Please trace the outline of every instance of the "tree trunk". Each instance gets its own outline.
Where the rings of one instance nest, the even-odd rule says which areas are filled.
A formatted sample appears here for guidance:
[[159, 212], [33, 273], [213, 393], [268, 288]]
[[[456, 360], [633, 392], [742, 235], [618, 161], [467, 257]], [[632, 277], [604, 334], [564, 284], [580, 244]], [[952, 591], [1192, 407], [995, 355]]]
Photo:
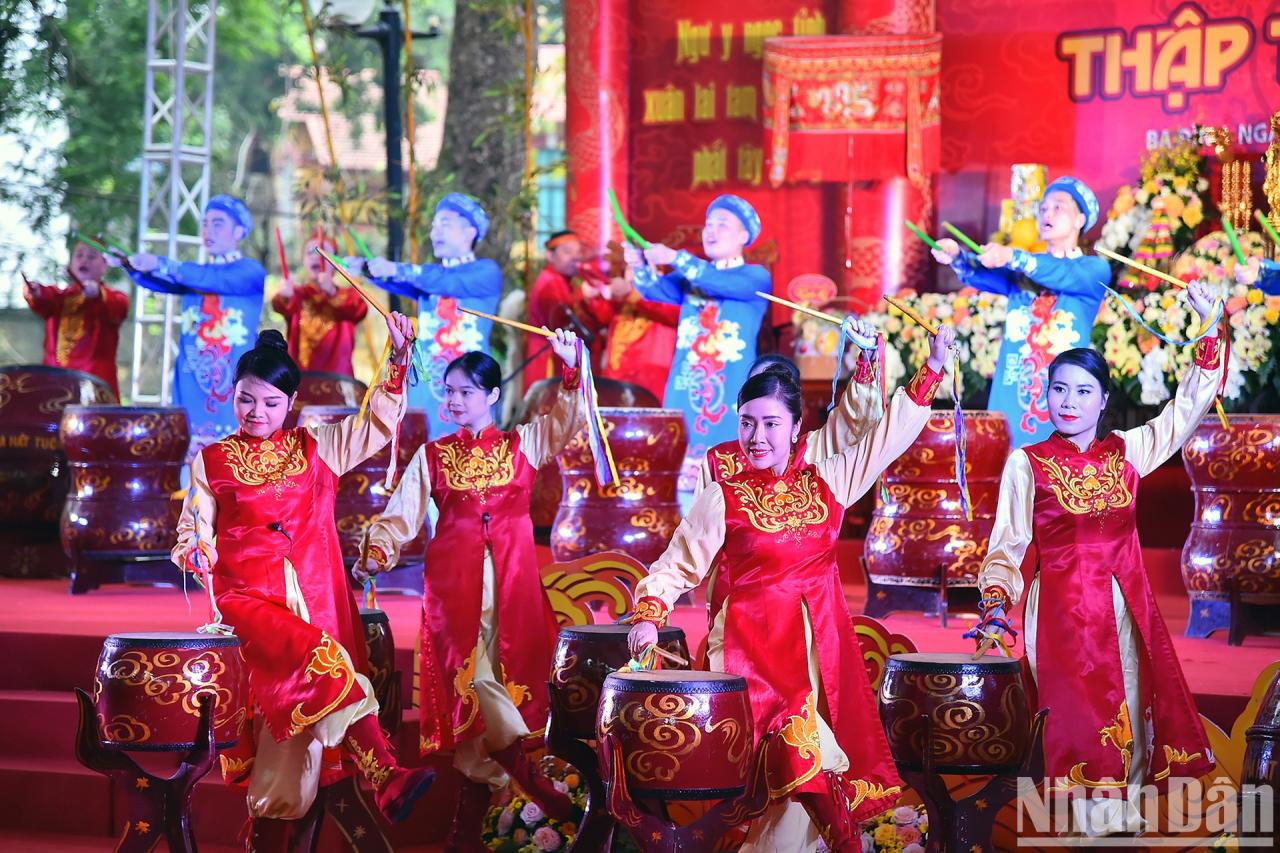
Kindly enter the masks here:
[[523, 0], [460, 0], [456, 7], [450, 53], [450, 74], [442, 150], [436, 172], [452, 189], [478, 198], [492, 221], [489, 233], [477, 247], [477, 255], [493, 258], [506, 269], [509, 265], [512, 242], [521, 237], [529, 220], [529, 199], [524, 197], [526, 162], [524, 119], [528, 109], [525, 96], [525, 6]]

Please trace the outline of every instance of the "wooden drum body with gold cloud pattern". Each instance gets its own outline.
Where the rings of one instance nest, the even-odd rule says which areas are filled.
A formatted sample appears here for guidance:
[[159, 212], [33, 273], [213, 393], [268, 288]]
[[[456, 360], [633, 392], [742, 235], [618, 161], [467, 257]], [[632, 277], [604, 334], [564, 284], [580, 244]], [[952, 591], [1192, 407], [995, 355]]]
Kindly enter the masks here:
[[1233, 587], [1240, 595], [1280, 596], [1280, 415], [1228, 414], [1229, 431], [1223, 429], [1217, 417], [1206, 416], [1183, 449], [1183, 460], [1195, 494], [1195, 516], [1181, 556], [1182, 579], [1192, 603], [1186, 635], [1202, 638], [1229, 625], [1228, 603]]
[[970, 654], [893, 654], [887, 664], [879, 696], [879, 710], [892, 756], [901, 771], [922, 770], [925, 729], [920, 717], [928, 716], [933, 726], [933, 757], [939, 773], [1000, 773], [1019, 767], [1029, 743], [1031, 717], [1019, 659], [986, 656], [975, 661]]
[[[334, 508], [335, 521], [345, 563], [352, 565], [359, 558], [362, 536], [373, 518], [384, 510], [393, 490], [385, 486], [386, 474], [391, 448], [390, 443], [340, 477]], [[418, 449], [427, 442], [428, 424], [425, 409], [409, 409], [401, 422], [397, 447], [397, 481]], [[303, 428], [336, 423], [357, 412], [358, 408], [343, 406], [306, 406], [298, 416], [298, 425]], [[404, 545], [401, 552], [399, 565], [420, 563], [425, 555], [428, 536], [425, 527], [414, 539]]]
[[353, 408], [359, 406], [367, 391], [367, 386], [362, 382], [352, 377], [341, 374], [315, 371], [302, 371], [301, 378], [295, 402], [284, 423], [286, 429], [296, 426], [303, 410], [311, 406], [326, 407], [342, 407]]
[[393, 733], [398, 730], [402, 710], [400, 674], [395, 668], [395, 645], [388, 616], [384, 611], [374, 608], [368, 608], [361, 606], [360, 613], [366, 645], [370, 681], [379, 704], [379, 719], [383, 728]]
[[174, 547], [182, 502], [173, 495], [178, 491], [190, 436], [186, 411], [178, 407], [68, 406], [62, 416], [60, 434], [73, 480], [62, 517], [61, 531], [64, 550], [75, 561], [82, 555], [94, 558], [164, 556]]
[[71, 479], [57, 431], [63, 411], [70, 404], [114, 404], [115, 396], [105, 381], [85, 372], [40, 365], [15, 365], [0, 367], [0, 544], [7, 553], [0, 576], [66, 576], [59, 541], [59, 519], [63, 510]]
[[102, 743], [109, 748], [144, 751], [181, 751], [193, 748], [201, 697], [207, 694], [217, 700], [212, 712], [215, 742], [220, 749], [237, 744], [245, 723], [245, 684], [239, 641], [232, 636], [177, 632], [111, 634], [105, 639], [95, 675], [94, 697]]
[[629, 795], [635, 799], [688, 800], [718, 800], [734, 798], [744, 792], [755, 744], [752, 717], [744, 678], [724, 672], [665, 671], [614, 673], [605, 678], [597, 725], [601, 753], [614, 741], [620, 746]]
[[566, 561], [609, 549], [625, 552], [646, 565], [660, 557], [681, 519], [677, 498], [677, 480], [688, 441], [682, 411], [670, 409], [602, 407], [600, 411], [620, 480], [602, 488], [596, 481], [594, 465], [585, 430], [574, 437], [558, 458], [563, 482], [563, 498], [551, 533], [551, 548], [556, 561]]
[[[621, 669], [631, 658], [627, 642], [631, 625], [595, 624], [562, 627], [553, 659], [550, 686], [558, 695], [567, 725], [566, 735], [585, 740], [594, 739], [602, 687], [607, 676]], [[659, 629], [659, 646], [688, 661], [689, 654], [683, 630], [668, 626]]]
[[966, 470], [973, 520], [965, 520], [955, 469], [956, 449], [953, 412], [935, 411], [914, 444], [884, 471], [885, 494], [878, 494], [864, 549], [869, 577], [877, 584], [938, 587], [940, 569], [946, 572], [947, 586], [975, 586], [994, 520], [1002, 471], [1010, 446], [1008, 423], [1002, 412], [965, 410]]

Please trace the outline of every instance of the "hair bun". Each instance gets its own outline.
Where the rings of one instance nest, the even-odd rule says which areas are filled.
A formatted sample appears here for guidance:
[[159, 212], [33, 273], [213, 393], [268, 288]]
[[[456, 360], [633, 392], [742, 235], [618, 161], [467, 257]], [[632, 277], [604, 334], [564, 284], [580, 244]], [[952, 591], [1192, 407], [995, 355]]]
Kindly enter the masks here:
[[281, 332], [275, 329], [266, 329], [259, 332], [256, 340], [255, 347], [260, 348], [272, 348], [287, 352], [288, 350], [287, 342]]

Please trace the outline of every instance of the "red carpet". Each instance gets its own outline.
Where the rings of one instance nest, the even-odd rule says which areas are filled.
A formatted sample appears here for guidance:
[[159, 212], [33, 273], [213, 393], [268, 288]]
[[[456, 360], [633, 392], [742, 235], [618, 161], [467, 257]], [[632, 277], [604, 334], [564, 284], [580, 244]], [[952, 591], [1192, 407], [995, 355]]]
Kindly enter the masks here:
[[[0, 814], [0, 848], [30, 850], [107, 850], [106, 837], [114, 835], [123, 816], [122, 802], [106, 779], [76, 763], [72, 749], [76, 721], [72, 687], [90, 688], [95, 662], [105, 634], [134, 630], [190, 630], [203, 621], [202, 601], [193, 588], [189, 610], [180, 590], [110, 586], [85, 596], [70, 597], [61, 581], [0, 581], [6, 600], [0, 620], [0, 652], [9, 671], [0, 694], [0, 793], [6, 806]], [[1181, 637], [1188, 609], [1178, 575], [1176, 550], [1148, 550], [1148, 571], [1200, 710], [1228, 730], [1244, 704], [1258, 672], [1280, 656], [1280, 637], [1249, 637], [1242, 648], [1229, 648], [1221, 634], [1205, 641]], [[196, 831], [203, 850], [237, 849], [236, 836], [244, 820], [243, 796], [210, 778], [198, 786], [195, 807]], [[406, 824], [396, 828], [392, 837], [396, 850], [431, 850], [443, 833], [452, 809], [453, 787], [442, 780]], [[924, 651], [961, 651], [973, 647], [960, 637], [971, 620], [959, 615], [943, 630], [936, 619], [901, 613], [884, 620], [891, 630], [908, 635]], [[418, 599], [384, 595], [379, 604], [389, 613], [398, 647], [398, 666], [406, 674], [405, 695], [412, 670], [411, 652], [418, 623]], [[861, 612], [865, 594], [860, 579], [853, 575], [861, 542], [846, 542], [841, 555], [851, 610]], [[698, 604], [678, 608], [673, 621], [687, 632], [691, 648], [697, 649], [705, 634], [705, 611]], [[402, 756], [415, 754], [416, 712], [409, 711], [399, 741]]]

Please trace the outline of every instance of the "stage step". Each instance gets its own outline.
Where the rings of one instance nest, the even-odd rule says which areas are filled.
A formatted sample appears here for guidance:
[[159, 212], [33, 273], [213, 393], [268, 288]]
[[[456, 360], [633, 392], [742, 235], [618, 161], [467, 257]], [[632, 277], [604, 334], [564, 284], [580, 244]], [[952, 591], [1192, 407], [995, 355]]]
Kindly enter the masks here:
[[[100, 836], [83, 836], [38, 832], [29, 832], [0, 830], [0, 848], [25, 853], [102, 853], [109, 849], [110, 841]], [[200, 853], [241, 853], [243, 846], [235, 846], [204, 844], [202, 840], [199, 844]], [[160, 850], [166, 849], [161, 845]]]
[[0, 760], [0, 791], [5, 792], [5, 806], [0, 811], [0, 830], [63, 833], [78, 836], [113, 836], [114, 832], [111, 785], [107, 777], [86, 768], [72, 758], [2, 756]]
[[78, 709], [72, 691], [0, 690], [0, 756], [55, 756], [62, 758], [74, 758], [74, 743], [78, 721]]

